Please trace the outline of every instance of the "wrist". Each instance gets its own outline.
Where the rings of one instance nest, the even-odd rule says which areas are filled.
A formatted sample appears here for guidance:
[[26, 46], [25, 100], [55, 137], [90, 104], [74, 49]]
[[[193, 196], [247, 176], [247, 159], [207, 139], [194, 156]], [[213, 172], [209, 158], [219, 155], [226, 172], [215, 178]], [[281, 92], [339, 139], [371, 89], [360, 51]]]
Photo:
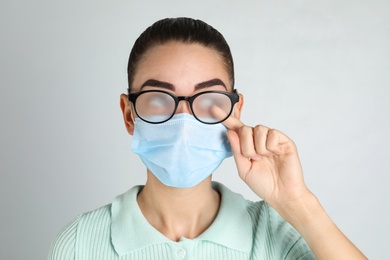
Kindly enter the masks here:
[[296, 200], [281, 204], [276, 205], [274, 209], [289, 223], [298, 231], [314, 253], [317, 259], [367, 259], [338, 228], [328, 215], [315, 195], [309, 191]]
[[313, 225], [321, 219], [320, 223], [321, 222], [328, 217], [325, 211], [317, 198], [311, 191], [307, 189], [296, 199], [282, 202], [274, 203], [270, 203], [271, 206], [289, 223], [296, 229], [299, 231], [309, 227], [307, 225]]

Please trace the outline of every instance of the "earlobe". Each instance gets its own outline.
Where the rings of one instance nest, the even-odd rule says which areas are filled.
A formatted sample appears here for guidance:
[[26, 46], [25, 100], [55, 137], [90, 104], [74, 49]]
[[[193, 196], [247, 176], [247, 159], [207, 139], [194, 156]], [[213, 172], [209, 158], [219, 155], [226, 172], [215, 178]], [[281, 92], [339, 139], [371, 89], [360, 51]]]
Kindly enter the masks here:
[[235, 104], [234, 109], [234, 111], [233, 116], [238, 119], [240, 119], [241, 113], [243, 107], [244, 101], [244, 97], [240, 92], [239, 95], [239, 101]]
[[125, 125], [126, 128], [128, 133], [131, 135], [133, 135], [134, 131], [134, 122], [130, 108], [130, 102], [129, 102], [126, 94], [121, 94], [120, 99], [120, 105], [122, 112]]

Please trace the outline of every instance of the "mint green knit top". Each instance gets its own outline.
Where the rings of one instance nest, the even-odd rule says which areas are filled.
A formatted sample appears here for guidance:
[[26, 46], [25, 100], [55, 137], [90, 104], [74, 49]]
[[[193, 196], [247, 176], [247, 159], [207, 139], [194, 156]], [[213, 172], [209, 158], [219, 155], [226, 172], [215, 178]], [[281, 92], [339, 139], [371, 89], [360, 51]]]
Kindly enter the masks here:
[[263, 201], [251, 202], [244, 199], [241, 195], [234, 193], [220, 183], [213, 182], [213, 188], [221, 194], [221, 204], [217, 217], [209, 228], [195, 239], [188, 239], [184, 237], [178, 242], [171, 241], [148, 223], [137, 204], [136, 198], [142, 186], [133, 187], [127, 192], [119, 196], [110, 204], [79, 216], [63, 229], [53, 243], [49, 255], [49, 260], [101, 260], [124, 260], [137, 259], [148, 260], [157, 259], [168, 260], [181, 259], [212, 260], [221, 259], [225, 260], [258, 259], [315, 259], [308, 246], [295, 229], [281, 218], [276, 211]]

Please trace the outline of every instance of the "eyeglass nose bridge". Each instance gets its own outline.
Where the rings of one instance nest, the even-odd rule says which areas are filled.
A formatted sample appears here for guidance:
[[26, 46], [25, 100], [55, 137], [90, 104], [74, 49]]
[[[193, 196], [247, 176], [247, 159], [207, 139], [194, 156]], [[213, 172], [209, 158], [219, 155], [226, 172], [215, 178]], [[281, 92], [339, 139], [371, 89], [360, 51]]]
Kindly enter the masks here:
[[[182, 113], [187, 112], [185, 113], [193, 114], [192, 107], [192, 97], [190, 96], [177, 96], [177, 103], [175, 111], [175, 113]], [[180, 101], [187, 101], [185, 105], [184, 106], [188, 109], [184, 110], [186, 109], [183, 110], [183, 106], [182, 104], [182, 109], [179, 109], [180, 103]]]

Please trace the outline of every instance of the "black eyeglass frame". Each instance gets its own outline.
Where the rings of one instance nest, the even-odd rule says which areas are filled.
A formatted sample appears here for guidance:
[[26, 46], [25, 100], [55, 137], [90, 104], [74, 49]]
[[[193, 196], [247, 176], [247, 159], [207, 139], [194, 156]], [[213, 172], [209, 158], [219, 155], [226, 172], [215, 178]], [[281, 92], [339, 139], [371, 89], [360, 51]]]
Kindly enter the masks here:
[[[128, 100], [133, 103], [135, 109], [134, 109], [138, 117], [142, 120], [148, 123], [155, 124], [160, 124], [166, 122], [172, 118], [175, 114], [180, 101], [185, 101], [189, 102], [192, 114], [196, 119], [202, 123], [211, 125], [220, 123], [226, 120], [231, 114], [233, 110], [235, 103], [239, 102], [239, 97], [238, 93], [235, 88], [232, 93], [228, 92], [218, 91], [206, 91], [198, 93], [192, 96], [177, 96], [171, 93], [161, 90], [149, 90], [132, 93], [128, 94]], [[141, 117], [138, 113], [136, 106], [136, 101], [138, 97], [144, 93], [148, 93], [149, 92], [157, 92], [166, 94], [170, 96], [174, 99], [175, 103], [175, 107], [171, 116], [165, 120], [160, 122], [155, 122], [149, 121]], [[225, 95], [230, 99], [231, 103], [231, 108], [229, 112], [226, 117], [222, 120], [215, 122], [206, 122], [199, 119], [195, 114], [193, 108], [193, 101], [199, 96], [208, 93], [219, 93]]]

